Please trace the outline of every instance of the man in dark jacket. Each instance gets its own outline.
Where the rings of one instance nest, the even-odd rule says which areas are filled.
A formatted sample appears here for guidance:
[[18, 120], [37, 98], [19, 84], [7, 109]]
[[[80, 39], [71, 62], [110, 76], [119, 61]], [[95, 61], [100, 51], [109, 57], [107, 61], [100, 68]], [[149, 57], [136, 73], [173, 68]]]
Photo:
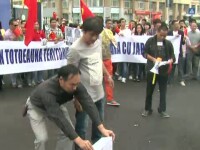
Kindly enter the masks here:
[[149, 38], [146, 43], [144, 48], [146, 59], [147, 57], [147, 81], [146, 96], [145, 109], [143, 113], [142, 112], [142, 116], [147, 117], [147, 116], [152, 114], [152, 97], [154, 90], [156, 84], [152, 83], [155, 74], [150, 71], [154, 66], [155, 63], [158, 63], [158, 58], [164, 62], [167, 62], [167, 64], [163, 66], [159, 67], [159, 74], [156, 75], [155, 83], [158, 81], [160, 93], [160, 104], [158, 108], [158, 112], [160, 113], [161, 117], [167, 118], [170, 117], [166, 112], [166, 94], [167, 88], [168, 74], [168, 70], [169, 64], [171, 64], [176, 61], [175, 60], [174, 51], [172, 43], [168, 40], [165, 39], [167, 35], [168, 31], [167, 25], [163, 24], [158, 28], [157, 33], [154, 37]]
[[91, 143], [89, 141], [81, 139], [77, 134], [71, 122], [67, 109], [64, 105], [66, 102], [71, 101], [75, 97], [78, 99], [83, 108], [89, 115], [92, 120], [102, 134], [102, 135], [115, 137], [113, 131], [105, 129], [99, 116], [97, 109], [92, 100], [90, 96], [85, 88], [80, 82], [80, 77], [79, 70], [75, 66], [71, 65], [67, 65], [59, 69], [58, 76], [52, 78], [40, 84], [31, 94], [27, 101], [28, 110], [27, 113], [29, 117], [31, 126], [36, 138], [35, 142], [35, 150], [45, 150], [45, 145], [48, 138], [46, 124], [46, 118], [48, 118], [54, 122], [59, 128], [62, 132], [59, 135], [58, 141], [56, 146], [56, 150], [72, 150], [73, 141], [83, 150], [93, 150]]
[[[186, 44], [185, 43], [184, 37], [184, 33], [181, 29], [180, 31], [180, 25], [178, 20], [173, 20], [172, 23], [173, 30], [170, 30], [168, 33], [168, 35], [177, 37], [181, 36], [180, 47], [180, 49], [178, 61], [178, 75], [179, 81], [182, 86], [186, 86], [185, 83], [183, 76], [184, 76], [183, 69], [183, 54], [182, 45]], [[173, 66], [171, 74], [170, 73], [168, 81], [169, 85], [171, 81], [172, 82], [174, 78], [175, 68], [176, 68], [176, 64], [173, 64]]]

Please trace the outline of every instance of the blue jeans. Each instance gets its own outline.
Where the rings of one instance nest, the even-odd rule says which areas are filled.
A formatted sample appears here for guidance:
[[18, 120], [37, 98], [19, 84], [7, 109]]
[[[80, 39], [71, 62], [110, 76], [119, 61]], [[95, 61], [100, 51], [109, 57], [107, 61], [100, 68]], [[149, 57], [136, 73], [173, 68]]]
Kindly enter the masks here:
[[12, 85], [13, 86], [22, 85], [21, 73], [16, 73], [18, 74], [10, 74]]
[[35, 76], [35, 80], [34, 78], [35, 82], [40, 83], [43, 81], [43, 77], [44, 71], [36, 71], [38, 72], [34, 72]]
[[123, 77], [121, 78], [127, 78], [128, 70], [128, 63], [124, 62], [120, 63], [119, 64], [119, 75]]
[[[76, 111], [76, 121], [75, 130], [77, 133], [82, 139], [86, 139], [86, 135], [88, 124], [89, 117], [85, 111], [80, 112]], [[98, 110], [101, 121], [105, 120], [104, 119], [104, 113], [105, 99], [103, 98], [99, 100], [100, 101], [95, 102], [95, 104]], [[93, 143], [94, 143], [99, 140], [102, 136], [102, 135], [99, 131], [97, 127], [93, 122], [92, 125], [92, 135], [91, 139]], [[79, 150], [78, 146], [75, 146], [75, 150]]]
[[173, 64], [173, 67], [168, 79], [168, 84], [172, 83], [174, 80], [174, 78], [176, 66], [178, 67], [178, 78], [179, 82], [184, 81], [184, 74], [183, 70], [184, 72], [183, 63], [183, 57], [181, 56], [179, 56], [178, 62], [177, 66], [176, 64]]
[[33, 81], [35, 81], [35, 72], [27, 72], [26, 75], [27, 79], [27, 83], [30, 84], [32, 84]]

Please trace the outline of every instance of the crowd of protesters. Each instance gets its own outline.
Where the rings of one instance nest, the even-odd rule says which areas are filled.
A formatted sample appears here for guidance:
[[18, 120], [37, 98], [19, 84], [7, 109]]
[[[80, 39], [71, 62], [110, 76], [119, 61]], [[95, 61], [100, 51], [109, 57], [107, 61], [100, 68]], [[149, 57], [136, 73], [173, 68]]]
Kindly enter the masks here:
[[[72, 77], [75, 77], [73, 86], [74, 98], [70, 88], [68, 90], [68, 84], [72, 79], [65, 75], [69, 72], [66, 67], [62, 72], [62, 67], [58, 73], [58, 69], [21, 73], [10, 74], [11, 84], [13, 88], [21, 88], [26, 85], [33, 86], [40, 84], [27, 100], [27, 112], [29, 116], [36, 139], [36, 145], [35, 149], [40, 149], [45, 150], [45, 145], [47, 138], [46, 126], [34, 126], [35, 121], [41, 122], [40, 117], [33, 121], [31, 117], [31, 111], [33, 107], [44, 108], [49, 117], [52, 117], [62, 131], [61, 136], [67, 136], [76, 143], [76, 150], [86, 147], [92, 145], [87, 141], [80, 141], [80, 138], [85, 140], [88, 122], [88, 117], [84, 109], [88, 112], [93, 119], [92, 130], [92, 144], [100, 139], [102, 135], [116, 137], [112, 131], [104, 129], [102, 124], [104, 117], [104, 94], [107, 101], [107, 105], [114, 106], [121, 105], [115, 100], [113, 92], [114, 90], [113, 78], [123, 83], [130, 81], [139, 82], [147, 79], [147, 85], [145, 109], [141, 116], [146, 117], [152, 113], [152, 96], [155, 85], [152, 81], [154, 77], [150, 70], [159, 60], [155, 57], [161, 57], [169, 63], [161, 69], [161, 73], [156, 77], [159, 84], [160, 95], [160, 104], [158, 110], [162, 117], [167, 118], [170, 116], [166, 113], [166, 98], [167, 84], [174, 83], [176, 67], [178, 70], [178, 80], [181, 86], [186, 86], [189, 79], [199, 80], [199, 70], [200, 66], [199, 59], [200, 33], [197, 27], [197, 22], [192, 18], [188, 27], [186, 25], [184, 20], [173, 20], [170, 24], [171, 29], [159, 19], [155, 19], [152, 24], [145, 19], [138, 21], [132, 20], [128, 22], [123, 18], [116, 20], [106, 19], [104, 23], [100, 16], [86, 19], [82, 26], [75, 24], [68, 24], [64, 18], [59, 25], [57, 18], [50, 18], [49, 26], [45, 26], [45, 30], [40, 30], [38, 21], [34, 25], [34, 34], [33, 41], [39, 41], [46, 39], [56, 44], [64, 40], [65, 30], [68, 27], [81, 28], [84, 34], [69, 47], [69, 53], [67, 57], [68, 64], [71, 64], [69, 71], [76, 70]], [[118, 63], [112, 63], [110, 48], [110, 44], [117, 46], [115, 36], [117, 34], [122, 37], [139, 36], [153, 36], [146, 42], [143, 56], [148, 59], [147, 64], [122, 62]], [[25, 27], [26, 21], [21, 21], [17, 19], [11, 19], [9, 22], [9, 28], [5, 31], [0, 25], [0, 41], [23, 41], [26, 31]], [[61, 106], [66, 101], [58, 102], [67, 96], [62, 94], [63, 90], [70, 100], [75, 99], [76, 117], [75, 133], [73, 127], [69, 132], [65, 125], [67, 120], [62, 115], [67, 111], [60, 113]], [[167, 35], [177, 37], [181, 37], [180, 44], [178, 63], [174, 64], [175, 60], [174, 49], [171, 42], [165, 39]], [[0, 89], [2, 89], [3, 80], [3, 76], [0, 76]], [[68, 127], [72, 127], [71, 122], [67, 122]], [[168, 73], [168, 65], [171, 66], [171, 71]], [[39, 116], [43, 116], [37, 108]], [[40, 128], [44, 134], [38, 133]], [[44, 77], [44, 71], [46, 72], [48, 76]], [[75, 87], [82, 86], [83, 90]], [[89, 97], [89, 103], [85, 100]], [[105, 85], [103, 90], [103, 80]], [[81, 74], [78, 73], [80, 69]], [[57, 74], [59, 76], [53, 76]], [[87, 144], [85, 147], [83, 144]]]
[[[182, 86], [187, 86], [185, 80], [192, 79], [199, 80], [199, 57], [197, 52], [200, 42], [199, 30], [195, 19], [190, 19], [188, 27], [183, 20], [173, 20], [170, 24], [170, 29], [168, 33], [169, 36], [181, 36], [179, 57], [178, 64], [174, 64], [171, 74], [169, 75], [168, 84], [174, 83], [174, 78], [176, 67], [178, 71], [178, 80]], [[150, 35], [152, 36], [156, 34], [157, 30], [162, 23], [160, 19], [153, 20], [152, 24], [145, 19], [142, 19], [139, 21], [132, 20], [128, 22], [123, 18], [117, 20], [113, 20], [109, 19], [105, 20], [105, 28], [113, 32], [112, 36], [114, 41], [114, 35], [117, 34], [124, 37], [134, 35], [145, 36]], [[60, 23], [57, 18], [51, 18], [48, 26], [44, 26], [44, 30], [40, 30], [39, 24], [37, 21], [35, 24], [35, 31], [33, 41], [41, 41], [41, 39], [45, 38], [49, 41], [54, 41], [56, 44], [64, 39], [65, 27], [81, 28], [81, 26], [75, 23], [67, 23], [69, 22], [62, 18]], [[113, 77], [123, 83], [127, 83], [127, 80], [131, 80], [137, 82], [146, 79], [146, 65], [139, 63], [130, 63], [124, 62], [122, 63], [112, 63], [112, 69]], [[34, 86], [44, 81], [44, 79], [52, 77], [56, 72], [56, 70], [47, 70], [47, 78], [44, 74], [44, 71], [31, 72], [25, 73], [11, 74], [10, 77], [12, 87], [16, 88], [21, 88], [25, 85]], [[25, 31], [25, 27], [26, 20], [12, 19], [9, 22], [9, 29], [5, 30], [0, 26], [1, 30], [0, 35], [0, 40], [11, 41], [20, 41], [24, 40]], [[0, 85], [1, 90], [4, 83], [2, 74], [0, 77], [1, 82]], [[111, 54], [107, 53], [104, 59], [106, 60], [111, 58]], [[108, 42], [103, 42], [102, 48], [104, 52], [105, 43], [108, 49]], [[112, 91], [111, 90], [106, 86], [108, 91]], [[110, 99], [113, 99], [112, 93]], [[106, 36], [103, 37], [106, 38]]]
[[[170, 84], [174, 81], [174, 77], [176, 65], [178, 69], [178, 79], [181, 86], [186, 86], [185, 79], [192, 79], [199, 80], [199, 57], [198, 55], [199, 51], [199, 47], [200, 41], [199, 30], [197, 26], [196, 20], [192, 19], [189, 22], [189, 26], [186, 25], [184, 20], [173, 20], [170, 24], [170, 28], [168, 32], [169, 36], [181, 37], [179, 57], [178, 64], [174, 64], [171, 74], [169, 75], [168, 84]], [[107, 27], [112, 30], [114, 35], [117, 34], [120, 36], [124, 36], [137, 35], [144, 36], [149, 35], [151, 36], [156, 35], [157, 30], [161, 25], [161, 19], [155, 19], [152, 25], [144, 19], [139, 22], [132, 20], [127, 24], [125, 19], [121, 18], [119, 21], [115, 20], [114, 21], [110, 20], [106, 20], [106, 24], [114, 24]], [[121, 63], [113, 64], [113, 73], [117, 76], [119, 81], [126, 83], [127, 79], [139, 82], [143, 79], [146, 79], [146, 75], [145, 64], [135, 63], [128, 63], [125, 62]]]

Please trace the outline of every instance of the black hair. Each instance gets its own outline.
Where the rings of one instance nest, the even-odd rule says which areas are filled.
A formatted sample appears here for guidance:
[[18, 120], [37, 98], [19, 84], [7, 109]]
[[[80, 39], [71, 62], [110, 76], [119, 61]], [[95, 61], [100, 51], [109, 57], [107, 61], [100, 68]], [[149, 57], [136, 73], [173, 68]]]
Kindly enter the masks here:
[[78, 24], [76, 23], [71, 23], [70, 22], [69, 27], [76, 28], [78, 27]]
[[116, 23], [118, 24], [120, 22], [118, 20], [114, 20], [111, 22]]
[[123, 20], [126, 21], [124, 18], [120, 18], [119, 21], [120, 24]]
[[162, 31], [160, 30], [164, 31], [168, 31], [168, 27], [166, 23], [162, 22], [160, 27], [158, 28], [158, 32]]
[[142, 30], [141, 29], [141, 34], [140, 35], [143, 35], [144, 33], [144, 27], [143, 29], [142, 24], [137, 24], [135, 27], [135, 34], [133, 35], [139, 35], [139, 34], [137, 31], [137, 27], [140, 26]]
[[155, 19], [154, 21], [153, 19], [153, 23], [154, 25], [158, 23], [162, 23], [163, 22], [159, 19]]
[[106, 19], [105, 23], [107, 24], [109, 22], [113, 20], [109, 19]]
[[147, 22], [147, 20], [145, 19], [143, 19], [141, 20]]
[[68, 65], [61, 67], [58, 71], [58, 78], [62, 77], [65, 81], [68, 80], [69, 76], [72, 75], [72, 76], [80, 74], [80, 73], [79, 69], [75, 66], [71, 64], [68, 64]]
[[177, 20], [173, 20], [171, 24], [173, 25], [177, 22], [179, 21]]
[[25, 20], [21, 20], [21, 24], [25, 23], [27, 21]]
[[91, 31], [95, 32], [96, 34], [100, 34], [103, 30], [103, 18], [98, 16], [94, 17], [87, 18], [83, 23], [82, 28], [82, 29], [84, 32]]
[[57, 19], [55, 18], [51, 18], [50, 20], [50, 24], [52, 21], [56, 21], [57, 23]]
[[9, 20], [9, 25], [13, 25], [13, 22], [17, 20], [13, 18]]
[[151, 23], [150, 22], [146, 22], [146, 25], [150, 26], [149, 27], [150, 30], [151, 28]]
[[135, 20], [131, 20], [129, 21], [135, 23], [136, 26], [137, 24], [137, 22]]
[[190, 18], [189, 21], [189, 23], [194, 23], [192, 22], [196, 23], [196, 19], [192, 18]]
[[185, 25], [185, 20], [183, 19], [179, 21], [179, 23], [183, 22]]

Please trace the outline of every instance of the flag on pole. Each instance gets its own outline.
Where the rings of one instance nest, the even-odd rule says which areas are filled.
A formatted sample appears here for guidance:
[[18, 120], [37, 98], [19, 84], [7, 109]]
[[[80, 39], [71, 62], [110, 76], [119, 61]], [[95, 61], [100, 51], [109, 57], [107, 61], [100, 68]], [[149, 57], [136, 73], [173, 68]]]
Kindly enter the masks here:
[[94, 17], [95, 16], [88, 7], [85, 3], [84, 0], [80, 0], [80, 5], [82, 18], [83, 23], [87, 18], [92, 17]]
[[24, 41], [26, 46], [28, 46], [31, 41], [32, 41], [34, 33], [34, 25], [37, 20], [37, 0], [24, 0], [24, 4], [28, 7], [28, 17], [25, 27], [26, 28], [25, 41]]

